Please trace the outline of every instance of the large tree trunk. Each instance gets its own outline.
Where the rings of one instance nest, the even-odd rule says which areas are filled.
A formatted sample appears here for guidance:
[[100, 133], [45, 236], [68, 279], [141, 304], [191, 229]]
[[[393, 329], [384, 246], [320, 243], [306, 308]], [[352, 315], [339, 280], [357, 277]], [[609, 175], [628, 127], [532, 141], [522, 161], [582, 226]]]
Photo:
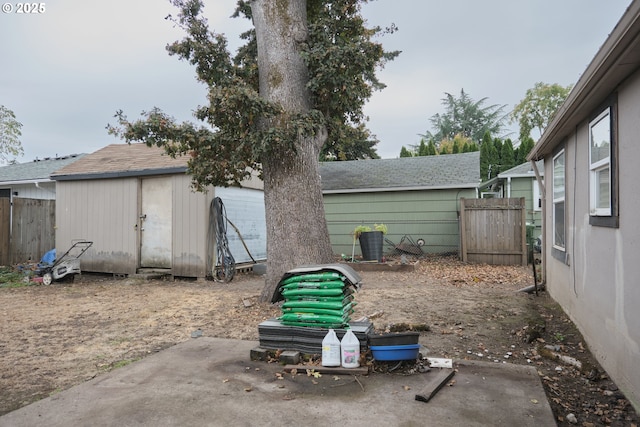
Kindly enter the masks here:
[[[326, 139], [326, 129], [309, 138], [299, 137], [296, 142], [297, 151], [294, 155], [275, 152], [263, 160], [264, 191], [267, 232], [267, 267], [266, 282], [261, 297], [261, 302], [270, 300], [280, 279], [285, 272], [300, 265], [332, 262], [332, 252], [325, 217], [318, 161], [320, 150]], [[262, 97], [283, 107], [285, 115], [266, 125], [273, 126], [277, 123], [286, 123], [290, 114], [303, 113], [310, 110], [310, 95], [306, 87], [308, 72], [299, 54], [298, 45], [307, 35], [306, 0], [253, 0], [251, 6], [257, 41], [260, 93]]]

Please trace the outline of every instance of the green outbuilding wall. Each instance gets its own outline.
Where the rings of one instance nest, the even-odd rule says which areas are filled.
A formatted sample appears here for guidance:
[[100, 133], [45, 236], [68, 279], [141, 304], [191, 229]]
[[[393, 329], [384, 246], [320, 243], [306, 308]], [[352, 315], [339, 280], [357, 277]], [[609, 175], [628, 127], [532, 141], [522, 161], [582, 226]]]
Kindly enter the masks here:
[[524, 197], [526, 205], [526, 221], [528, 225], [534, 226], [533, 235], [534, 238], [540, 236], [542, 232], [542, 214], [541, 209], [534, 205], [538, 204], [538, 199], [534, 197], [534, 193], [533, 186], [537, 184], [534, 178], [524, 177], [519, 177], [510, 179], [510, 193], [509, 197], [516, 198]]
[[[385, 239], [397, 244], [406, 236], [405, 241], [417, 242], [420, 238], [426, 243], [422, 248], [425, 253], [450, 253], [459, 251], [459, 232], [458, 215], [460, 198], [476, 198], [476, 188], [462, 189], [447, 189], [368, 192], [336, 193], [324, 194], [325, 213], [333, 250], [336, 255], [351, 257], [353, 251], [357, 257], [361, 254], [358, 241], [354, 244], [353, 231], [357, 225], [370, 225], [384, 223], [388, 229]], [[387, 241], [384, 246], [385, 254], [394, 249]]]

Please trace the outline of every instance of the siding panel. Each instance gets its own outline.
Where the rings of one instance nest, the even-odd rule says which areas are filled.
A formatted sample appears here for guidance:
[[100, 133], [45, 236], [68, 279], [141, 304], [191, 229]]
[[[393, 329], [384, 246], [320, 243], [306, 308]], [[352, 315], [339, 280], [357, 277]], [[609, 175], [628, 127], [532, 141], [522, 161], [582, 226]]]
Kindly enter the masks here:
[[58, 225], [56, 233], [56, 248], [59, 253], [63, 253], [72, 245], [74, 240], [86, 239], [95, 243], [83, 256], [81, 260], [82, 271], [109, 272], [127, 274], [132, 274], [136, 272], [138, 256], [138, 213], [138, 181], [134, 178], [129, 179], [77, 181], [58, 181], [56, 220]]
[[[406, 235], [415, 241], [422, 238], [425, 242], [424, 253], [435, 253], [456, 252], [459, 248], [459, 230], [458, 221], [459, 199], [463, 197], [475, 197], [475, 189], [452, 190], [422, 190], [370, 193], [324, 194], [325, 211], [334, 253], [350, 255], [354, 249], [352, 233], [353, 229], [359, 224], [372, 225], [376, 223], [385, 223], [388, 229], [387, 239], [396, 244]], [[360, 255], [359, 243], [355, 241], [355, 255]], [[387, 244], [384, 251], [393, 250], [391, 246]]]
[[193, 192], [190, 187], [191, 179], [188, 175], [176, 175], [173, 179], [173, 210], [174, 214], [173, 221], [173, 264], [172, 268], [174, 276], [197, 277], [204, 277], [208, 275], [207, 271], [210, 261], [206, 259], [207, 249], [208, 231], [206, 218], [208, 209], [208, 202], [212, 196], [211, 191], [206, 194]]

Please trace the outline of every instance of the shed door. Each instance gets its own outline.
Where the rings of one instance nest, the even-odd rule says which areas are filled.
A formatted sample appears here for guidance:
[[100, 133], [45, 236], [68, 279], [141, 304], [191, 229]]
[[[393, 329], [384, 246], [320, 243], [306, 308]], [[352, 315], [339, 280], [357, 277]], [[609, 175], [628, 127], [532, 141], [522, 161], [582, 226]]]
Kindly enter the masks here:
[[144, 268], [171, 268], [172, 242], [172, 181], [170, 177], [150, 178], [142, 180], [141, 223], [141, 259], [140, 266]]

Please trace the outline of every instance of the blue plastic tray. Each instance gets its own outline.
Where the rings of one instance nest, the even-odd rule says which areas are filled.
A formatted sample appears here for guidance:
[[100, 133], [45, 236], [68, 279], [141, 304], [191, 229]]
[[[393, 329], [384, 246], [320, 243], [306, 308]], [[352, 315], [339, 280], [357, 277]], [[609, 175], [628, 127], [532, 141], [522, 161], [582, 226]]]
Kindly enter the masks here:
[[417, 359], [420, 345], [418, 344], [413, 344], [411, 345], [383, 346], [370, 346], [374, 359], [380, 361], [396, 361]]

